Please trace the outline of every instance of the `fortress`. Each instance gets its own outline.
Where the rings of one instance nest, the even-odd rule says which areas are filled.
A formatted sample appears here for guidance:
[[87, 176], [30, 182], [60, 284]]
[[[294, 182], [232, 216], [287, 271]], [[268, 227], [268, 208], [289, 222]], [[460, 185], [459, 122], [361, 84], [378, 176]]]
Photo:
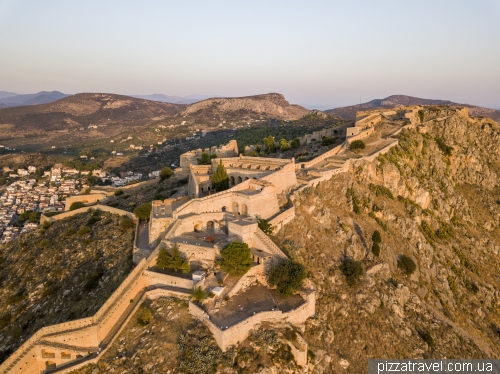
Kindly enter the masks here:
[[[94, 316], [42, 328], [29, 339], [0, 366], [0, 373], [29, 373], [68, 372], [98, 360], [118, 336], [144, 300], [167, 296], [189, 298], [189, 291], [196, 286], [213, 293], [215, 297], [199, 305], [189, 301], [189, 313], [205, 323], [222, 350], [245, 339], [254, 327], [265, 321], [300, 325], [315, 314], [316, 292], [311, 288], [302, 288], [293, 306], [288, 309], [272, 303], [270, 307], [248, 310], [247, 314], [231, 315], [222, 320], [218, 313], [219, 309], [231, 309], [231, 298], [243, 294], [251, 298], [254, 292], [268, 292], [266, 275], [270, 268], [288, 257], [258, 226], [258, 219], [267, 219], [277, 231], [295, 217], [294, 200], [303, 189], [313, 186], [337, 174], [351, 170], [352, 163], [360, 160], [373, 161], [378, 154], [386, 152], [399, 142], [394, 136], [406, 127], [424, 130], [425, 122], [420, 114], [421, 106], [381, 111], [359, 112], [355, 126], [347, 129], [345, 142], [309, 161], [298, 163], [293, 159], [266, 158], [237, 155], [237, 144], [234, 140], [225, 146], [210, 149], [210, 153], [218, 155], [211, 165], [196, 165], [196, 158], [201, 155], [201, 149], [181, 155], [182, 173], [189, 175], [187, 195], [153, 202], [149, 223], [145, 228], [149, 246], [138, 247], [140, 227], [137, 221], [134, 261], [137, 265], [125, 280]], [[217, 269], [216, 262], [224, 245], [236, 241], [249, 244], [253, 261], [253, 267], [240, 278], [232, 279]], [[161, 249], [178, 246], [183, 257], [189, 262], [192, 272], [189, 278], [161, 271], [155, 265]], [[229, 189], [219, 192], [213, 191], [211, 178], [220, 161], [224, 165], [229, 177]], [[354, 154], [349, 149], [349, 143], [363, 138], [369, 143], [365, 154]], [[307, 364], [307, 343], [303, 342], [301, 350], [293, 346], [293, 353], [299, 365]], [[42, 215], [42, 220], [54, 221], [90, 209], [86, 207], [49, 218]], [[447, 112], [468, 117], [467, 108], [450, 108], [439, 113]], [[104, 206], [93, 206], [111, 212], [130, 216], [131, 213]], [[443, 120], [436, 117], [429, 111], [428, 120]]]

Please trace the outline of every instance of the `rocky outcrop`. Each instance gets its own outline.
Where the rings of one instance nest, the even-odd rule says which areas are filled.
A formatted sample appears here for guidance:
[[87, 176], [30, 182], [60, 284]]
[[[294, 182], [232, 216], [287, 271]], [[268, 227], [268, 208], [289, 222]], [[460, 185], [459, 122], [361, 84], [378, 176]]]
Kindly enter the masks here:
[[201, 110], [212, 110], [222, 114], [226, 114], [230, 112], [245, 111], [260, 114], [268, 117], [286, 120], [298, 119], [310, 111], [298, 105], [290, 105], [283, 95], [275, 93], [245, 97], [227, 98], [214, 98], [205, 100], [190, 105], [180, 114], [184, 116], [195, 113]]

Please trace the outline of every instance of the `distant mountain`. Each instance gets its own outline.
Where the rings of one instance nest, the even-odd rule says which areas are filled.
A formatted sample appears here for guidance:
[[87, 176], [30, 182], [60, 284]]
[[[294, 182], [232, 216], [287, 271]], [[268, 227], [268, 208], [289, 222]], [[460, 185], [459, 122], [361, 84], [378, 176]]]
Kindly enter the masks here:
[[500, 121], [500, 110], [480, 107], [468, 104], [462, 104], [453, 102], [448, 100], [426, 99], [403, 95], [394, 95], [381, 99], [376, 99], [365, 103], [348, 106], [323, 111], [330, 115], [342, 117], [348, 119], [353, 119], [356, 115], [356, 111], [363, 110], [367, 110], [381, 108], [395, 108], [403, 106], [420, 105], [456, 105], [467, 106], [469, 109], [469, 114], [473, 116], [479, 116], [488, 117], [496, 121]]
[[0, 100], [5, 98], [14, 96], [19, 95], [19, 94], [11, 92], [4, 91], [0, 91]]
[[132, 95], [132, 97], [149, 100], [179, 104], [190, 104], [195, 103], [202, 100], [210, 98], [215, 96], [205, 95], [190, 95], [185, 97], [179, 96], [172, 96], [161, 94], [154, 94], [150, 95]]
[[296, 119], [300, 118], [309, 112], [309, 110], [299, 105], [293, 105], [288, 102], [282, 94], [274, 93], [242, 97], [222, 98], [211, 98], [189, 105], [186, 109], [182, 111], [181, 116], [185, 116], [201, 114], [207, 117], [215, 117], [239, 114], [241, 118], [245, 115], [257, 115], [266, 118], [274, 118], [286, 120]]
[[[65, 94], [58, 91], [42, 91], [35, 94], [15, 94], [12, 96], [5, 96], [2, 98], [0, 98], [0, 104], [3, 107], [12, 107], [28, 105], [33, 105], [50, 103], [61, 99], [70, 96], [70, 95]], [[11, 93], [5, 92], [6, 95]], [[2, 90], [1, 93], [5, 93]]]

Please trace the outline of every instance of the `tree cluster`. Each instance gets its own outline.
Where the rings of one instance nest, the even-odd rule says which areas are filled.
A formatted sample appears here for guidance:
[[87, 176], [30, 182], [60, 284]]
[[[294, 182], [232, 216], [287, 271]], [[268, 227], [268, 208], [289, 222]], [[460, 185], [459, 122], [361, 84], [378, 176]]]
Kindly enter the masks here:
[[375, 230], [372, 236], [372, 241], [373, 243], [372, 248], [372, 252], [377, 258], [380, 254], [380, 244], [382, 240], [381, 235], [379, 231]]
[[159, 269], [164, 269], [169, 268], [175, 271], [181, 270], [185, 273], [189, 273], [190, 269], [189, 263], [183, 258], [181, 253], [178, 248], [176, 243], [172, 248], [168, 249], [164, 248], [160, 249], [156, 263]]

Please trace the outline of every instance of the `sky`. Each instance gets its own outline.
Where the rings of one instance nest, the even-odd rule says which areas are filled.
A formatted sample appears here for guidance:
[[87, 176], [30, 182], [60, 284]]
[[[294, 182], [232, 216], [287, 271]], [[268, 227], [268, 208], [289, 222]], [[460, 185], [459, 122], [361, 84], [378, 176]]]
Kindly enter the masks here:
[[324, 109], [353, 104], [399, 94], [500, 108], [500, 0], [323, 0], [231, 0], [135, 0], [92, 0], [78, 1], [56, 0], [0, 0], [0, 90], [22, 93], [56, 90], [66, 93], [95, 92], [144, 95], [155, 93], [184, 96], [192, 94], [227, 96], [242, 96], [273, 92], [283, 93], [290, 102]]

